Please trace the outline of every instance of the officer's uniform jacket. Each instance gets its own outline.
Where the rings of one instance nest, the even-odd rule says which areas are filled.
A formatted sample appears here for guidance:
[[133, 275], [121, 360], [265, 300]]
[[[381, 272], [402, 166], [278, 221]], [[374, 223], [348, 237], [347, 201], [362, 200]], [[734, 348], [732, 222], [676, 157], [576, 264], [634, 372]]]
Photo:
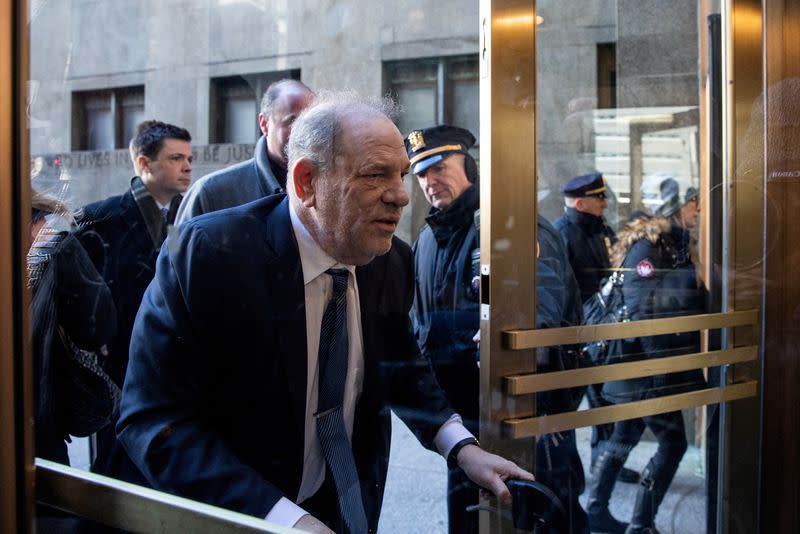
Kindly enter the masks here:
[[581, 212], [574, 208], [566, 208], [564, 215], [555, 221], [554, 225], [559, 231], [564, 241], [568, 259], [576, 277], [580, 291], [582, 303], [592, 297], [600, 288], [602, 279], [609, 275], [610, 260], [609, 255], [609, 249], [616, 241], [616, 237], [613, 231], [605, 222], [603, 218], [587, 213]]
[[422, 352], [432, 363], [437, 377], [456, 411], [462, 416], [467, 427], [473, 432], [477, 429], [479, 378], [477, 371], [478, 348], [473, 338], [479, 328], [479, 234], [474, 215], [479, 206], [478, 187], [471, 186], [452, 202], [446, 210], [432, 208], [425, 226], [413, 248], [416, 283], [412, 317], [415, 336]]

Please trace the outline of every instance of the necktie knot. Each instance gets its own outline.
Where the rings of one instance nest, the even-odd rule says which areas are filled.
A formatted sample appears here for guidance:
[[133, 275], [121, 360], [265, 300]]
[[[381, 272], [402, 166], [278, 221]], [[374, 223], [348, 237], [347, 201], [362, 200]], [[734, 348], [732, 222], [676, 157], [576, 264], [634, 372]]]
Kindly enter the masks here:
[[165, 207], [164, 208], [160, 208], [160, 210], [163, 220], [165, 223], [169, 221], [168, 220], [169, 209]]
[[348, 269], [329, 269], [325, 272], [332, 277], [333, 285], [333, 295], [332, 300], [337, 301], [343, 296], [346, 289], [349, 273]]

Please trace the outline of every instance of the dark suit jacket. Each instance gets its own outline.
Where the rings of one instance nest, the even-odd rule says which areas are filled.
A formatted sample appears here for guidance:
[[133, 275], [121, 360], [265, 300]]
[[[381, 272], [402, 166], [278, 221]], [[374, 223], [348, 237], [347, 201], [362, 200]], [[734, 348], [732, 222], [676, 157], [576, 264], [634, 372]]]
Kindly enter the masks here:
[[[263, 518], [282, 496], [295, 500], [302, 477], [304, 445], [307, 348], [302, 268], [289, 217], [288, 198], [278, 194], [246, 205], [201, 216], [184, 224], [176, 242], [166, 241], [159, 257], [156, 277], [147, 291], [134, 328], [130, 362], [124, 387], [118, 435], [130, 456], [156, 488]], [[408, 321], [414, 286], [409, 246], [396, 239], [390, 252], [357, 269], [361, 311], [365, 370], [362, 394], [356, 407], [353, 447], [369, 524], [376, 528], [384, 488], [390, 443], [389, 402], [396, 403], [424, 445], [431, 447], [436, 431], [453, 414], [426, 361], [420, 357]]]
[[[183, 199], [174, 224], [179, 225], [198, 215], [245, 204], [267, 196], [284, 192], [283, 186], [273, 172], [267, 152], [266, 139], [263, 135], [256, 143], [253, 158], [214, 172], [199, 179], [193, 184]], [[285, 185], [285, 176], [282, 181]]]

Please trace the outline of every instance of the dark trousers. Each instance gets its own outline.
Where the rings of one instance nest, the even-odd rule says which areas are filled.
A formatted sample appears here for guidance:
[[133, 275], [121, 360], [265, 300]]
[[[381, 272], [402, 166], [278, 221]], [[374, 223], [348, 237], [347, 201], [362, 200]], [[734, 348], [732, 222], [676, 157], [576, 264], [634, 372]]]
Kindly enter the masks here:
[[680, 410], [663, 414], [628, 420], [615, 423], [613, 432], [607, 444], [612, 453], [619, 457], [627, 458], [628, 454], [638, 443], [646, 426], [651, 429], [658, 441], [658, 448], [652, 459], [657, 466], [679, 462], [686, 450], [687, 444], [683, 419]]
[[[592, 427], [591, 446], [591, 465], [593, 466], [599, 452], [598, 446], [601, 442], [609, 440], [614, 430], [614, 423], [607, 424], [599, 425]], [[604, 399], [601, 394], [602, 388], [602, 384], [592, 384], [587, 387], [586, 392], [587, 400], [590, 408], [597, 408], [607, 406], [612, 404]]]
[[460, 468], [449, 469], [448, 476], [448, 497], [447, 501], [449, 534], [478, 534], [479, 514], [477, 510], [467, 511], [467, 507], [479, 504], [479, 490], [470, 481]]
[[603, 444], [603, 448], [624, 462], [630, 451], [639, 441], [645, 427], [651, 428], [658, 441], [658, 449], [643, 471], [630, 524], [632, 528], [642, 530], [653, 527], [658, 509], [674, 477], [681, 459], [687, 448], [684, 424], [681, 412], [677, 411], [626, 421], [617, 422], [611, 439]]
[[537, 480], [550, 488], [559, 498], [567, 513], [567, 528], [564, 534], [589, 534], [588, 520], [586, 512], [581, 506], [578, 499], [585, 488], [585, 483], [583, 467], [577, 450], [575, 430], [542, 435], [537, 438], [536, 443], [535, 475]]

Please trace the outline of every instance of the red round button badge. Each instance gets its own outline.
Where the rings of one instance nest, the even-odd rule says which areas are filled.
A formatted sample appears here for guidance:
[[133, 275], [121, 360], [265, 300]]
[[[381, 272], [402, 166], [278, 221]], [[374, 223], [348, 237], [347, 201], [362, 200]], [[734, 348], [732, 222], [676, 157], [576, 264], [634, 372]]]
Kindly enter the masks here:
[[639, 276], [643, 278], [650, 278], [654, 275], [655, 269], [652, 263], [647, 259], [646, 259], [639, 262], [636, 267], [636, 271]]

